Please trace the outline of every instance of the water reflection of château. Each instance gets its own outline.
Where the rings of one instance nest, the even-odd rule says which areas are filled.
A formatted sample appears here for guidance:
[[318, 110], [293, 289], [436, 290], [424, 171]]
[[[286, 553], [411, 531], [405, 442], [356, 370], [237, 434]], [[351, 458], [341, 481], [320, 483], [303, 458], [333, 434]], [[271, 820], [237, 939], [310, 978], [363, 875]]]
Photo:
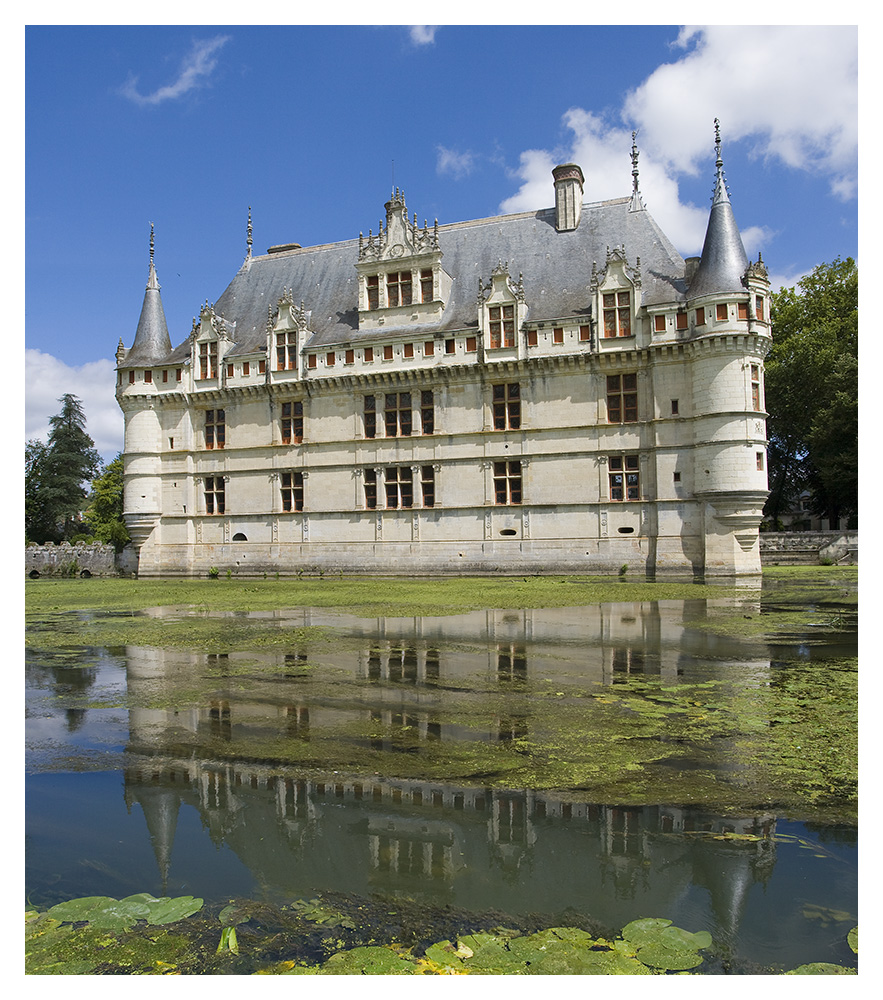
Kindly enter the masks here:
[[[163, 882], [167, 878], [181, 805], [196, 809], [213, 842], [231, 848], [271, 898], [295, 897], [325, 889], [359, 893], [401, 891], [412, 897], [480, 909], [508, 906], [515, 912], [524, 897], [532, 911], [560, 911], [562, 899], [588, 913], [603, 910], [611, 924], [634, 918], [636, 908], [668, 915], [682, 894], [704, 888], [720, 931], [736, 931], [750, 886], [767, 880], [775, 861], [774, 816], [720, 818], [688, 806], [623, 807], [588, 803], [575, 794], [386, 778], [379, 775], [311, 771], [217, 754], [217, 747], [241, 740], [248, 731], [304, 740], [356, 716], [382, 723], [387, 733], [404, 726], [420, 740], [457, 739], [456, 703], [477, 696], [468, 682], [480, 678], [496, 690], [509, 690], [533, 678], [574, 679], [575, 662], [585, 683], [614, 684], [623, 674], [638, 672], [670, 679], [708, 677], [709, 665], [724, 678], [729, 664], [746, 668], [745, 647], [684, 625], [684, 602], [650, 602], [579, 609], [488, 611], [444, 618], [366, 620], [307, 609], [270, 615], [284, 627], [334, 626], [364, 644], [298, 642], [288, 650], [211, 657], [179, 650], [126, 648], [130, 702], [174, 704], [174, 688], [197, 683], [209, 670], [220, 673], [209, 703], [195, 709], [132, 708], [125, 787], [127, 804], [143, 808]], [[296, 674], [306, 661], [349, 678], [339, 699], [302, 700]], [[477, 735], [490, 743], [525, 734], [531, 725], [530, 710], [518, 717], [498, 715], [496, 728]], [[761, 683], [769, 675], [769, 659], [761, 655], [747, 664]], [[757, 835], [725, 843], [688, 833]], [[253, 672], [244, 684], [239, 671], [259, 661], [275, 669]], [[383, 737], [376, 747], [389, 749], [395, 737]]]

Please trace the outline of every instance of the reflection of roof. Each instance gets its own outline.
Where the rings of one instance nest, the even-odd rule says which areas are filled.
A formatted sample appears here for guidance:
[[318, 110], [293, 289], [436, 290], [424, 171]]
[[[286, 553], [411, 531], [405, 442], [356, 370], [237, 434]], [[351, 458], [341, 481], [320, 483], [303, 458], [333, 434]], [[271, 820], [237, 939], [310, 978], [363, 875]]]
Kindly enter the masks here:
[[[477, 328], [476, 298], [479, 278], [486, 280], [502, 260], [513, 276], [523, 275], [530, 322], [589, 314], [592, 262], [603, 268], [609, 247], [624, 246], [629, 265], [636, 268], [639, 257], [644, 304], [681, 301], [684, 297], [684, 260], [646, 211], [630, 211], [630, 198], [584, 205], [577, 230], [556, 232], [554, 209], [495, 217], [441, 226], [438, 230], [442, 267], [454, 280], [441, 322], [425, 326], [408, 324], [408, 333], [441, 332]], [[397, 334], [392, 326], [360, 332], [358, 326], [358, 282], [356, 268], [360, 241], [354, 240], [248, 258], [214, 306], [215, 313], [234, 325], [236, 344], [227, 357], [266, 350], [267, 317], [286, 291], [311, 314], [309, 347], [376, 341]], [[163, 360], [182, 360], [190, 355], [187, 340]]]

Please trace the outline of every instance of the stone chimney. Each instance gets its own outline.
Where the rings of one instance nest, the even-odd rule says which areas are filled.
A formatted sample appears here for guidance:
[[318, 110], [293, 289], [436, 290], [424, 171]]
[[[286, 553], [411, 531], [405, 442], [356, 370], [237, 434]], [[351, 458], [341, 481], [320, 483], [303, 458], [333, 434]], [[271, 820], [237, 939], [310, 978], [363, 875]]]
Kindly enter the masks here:
[[555, 188], [555, 220], [556, 230], [560, 232], [574, 230], [579, 226], [583, 196], [584, 178], [582, 170], [577, 164], [570, 163], [557, 166], [552, 171]]

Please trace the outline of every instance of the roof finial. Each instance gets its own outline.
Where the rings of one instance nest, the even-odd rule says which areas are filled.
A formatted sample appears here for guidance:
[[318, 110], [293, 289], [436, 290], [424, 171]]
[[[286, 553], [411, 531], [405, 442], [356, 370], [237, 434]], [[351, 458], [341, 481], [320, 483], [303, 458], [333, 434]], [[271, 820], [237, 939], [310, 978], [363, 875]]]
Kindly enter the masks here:
[[718, 118], [714, 118], [715, 134], [716, 165], [722, 166], [721, 144], [720, 123]]
[[714, 193], [712, 199], [713, 204], [729, 200], [729, 194], [726, 183], [726, 179], [723, 167], [723, 162], [721, 148], [720, 122], [718, 118], [714, 118], [715, 132], [716, 172]]
[[251, 208], [249, 205], [248, 210], [247, 233], [247, 257], [251, 257], [252, 253], [253, 238], [252, 237], [253, 233], [251, 212]]
[[629, 209], [631, 211], [640, 211], [644, 209], [644, 205], [640, 195], [639, 186], [639, 178], [638, 161], [639, 153], [636, 142], [637, 131], [632, 131], [632, 142], [631, 155], [632, 165], [633, 187]]
[[154, 265], [154, 225], [151, 221], [150, 226], [149, 254], [150, 268], [153, 269]]

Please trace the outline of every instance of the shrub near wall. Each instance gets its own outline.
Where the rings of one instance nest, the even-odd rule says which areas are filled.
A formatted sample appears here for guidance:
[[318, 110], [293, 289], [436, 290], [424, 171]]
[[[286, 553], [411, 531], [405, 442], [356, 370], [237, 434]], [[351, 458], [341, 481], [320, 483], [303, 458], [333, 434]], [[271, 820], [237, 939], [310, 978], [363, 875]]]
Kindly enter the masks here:
[[113, 545], [105, 543], [75, 544], [64, 542], [58, 545], [47, 543], [43, 545], [30, 545], [26, 547], [26, 575], [31, 578], [45, 577], [87, 577], [94, 576], [105, 577], [118, 575], [115, 563], [115, 551]]

